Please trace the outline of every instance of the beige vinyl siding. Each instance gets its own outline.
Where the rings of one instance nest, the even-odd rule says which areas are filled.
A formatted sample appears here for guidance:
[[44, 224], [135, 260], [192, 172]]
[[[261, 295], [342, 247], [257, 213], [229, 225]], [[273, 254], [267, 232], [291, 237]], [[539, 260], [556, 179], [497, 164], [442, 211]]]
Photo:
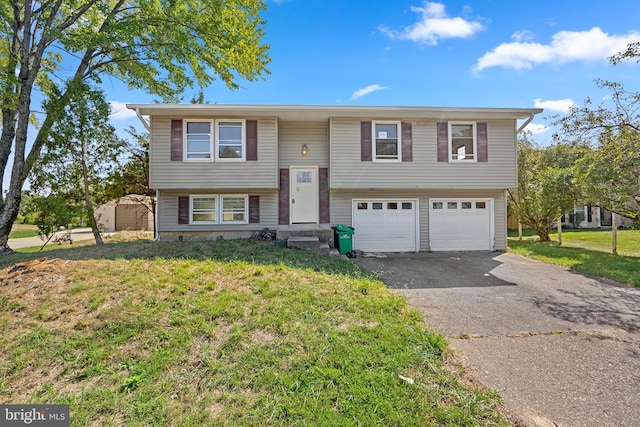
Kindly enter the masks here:
[[352, 199], [419, 199], [419, 229], [420, 251], [429, 251], [429, 210], [428, 199], [433, 198], [494, 198], [494, 220], [495, 234], [494, 249], [499, 250], [507, 250], [506, 207], [505, 190], [449, 190], [429, 189], [431, 190], [409, 191], [386, 190], [376, 191], [348, 190], [332, 190], [330, 196], [330, 203], [332, 224], [339, 224], [352, 225]]
[[[179, 231], [212, 231], [235, 230], [258, 230], [267, 227], [272, 228], [278, 224], [278, 195], [277, 191], [269, 190], [247, 190], [219, 191], [209, 190], [205, 191], [193, 189], [190, 190], [172, 191], [160, 191], [158, 199], [158, 232]], [[215, 224], [201, 224], [197, 225], [187, 224], [178, 224], [178, 196], [190, 196], [192, 194], [244, 194], [260, 196], [260, 224], [227, 224], [223, 225]]]
[[360, 119], [332, 119], [330, 129], [330, 186], [334, 189], [356, 188], [361, 189], [403, 189], [416, 188], [427, 189], [450, 188], [465, 189], [509, 188], [517, 186], [516, 161], [516, 120], [495, 120], [481, 121], [487, 123], [488, 135], [488, 162], [453, 163], [437, 162], [437, 138], [436, 125], [438, 121], [447, 122], [446, 117], [439, 120], [405, 120], [390, 117], [389, 119], [412, 122], [412, 162], [361, 162], [360, 139]]
[[[273, 118], [260, 118], [242, 117], [248, 120], [257, 119], [258, 125], [258, 161], [235, 162], [195, 161], [171, 161], [170, 155], [171, 141], [171, 120], [189, 118], [187, 117], [159, 117], [155, 116], [151, 118], [152, 138], [150, 150], [150, 187], [156, 189], [180, 189], [184, 188], [197, 189], [223, 189], [246, 188], [258, 189], [263, 188], [273, 189], [278, 187], [277, 142], [277, 120]], [[200, 116], [196, 119], [214, 118]], [[216, 117], [221, 120], [228, 117]]]
[[[328, 167], [329, 160], [328, 133], [328, 122], [324, 121], [318, 122], [290, 122], [280, 121], [278, 125], [279, 141], [279, 168], [285, 168], [291, 166], [317, 166], [321, 168]], [[305, 156], [301, 155], [303, 145], [307, 145], [308, 154]]]

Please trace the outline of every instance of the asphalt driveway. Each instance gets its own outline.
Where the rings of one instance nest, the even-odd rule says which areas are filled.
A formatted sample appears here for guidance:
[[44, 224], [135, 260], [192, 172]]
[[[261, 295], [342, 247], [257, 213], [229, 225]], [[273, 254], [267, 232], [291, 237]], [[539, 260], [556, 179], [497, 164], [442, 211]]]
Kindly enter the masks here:
[[379, 277], [425, 316], [426, 322], [447, 336], [452, 345], [469, 365], [470, 372], [484, 385], [499, 392], [509, 413], [523, 424], [533, 426], [638, 426], [640, 416], [640, 289], [588, 277], [512, 254], [493, 252], [388, 254], [382, 258], [359, 258], [357, 263], [377, 273]]

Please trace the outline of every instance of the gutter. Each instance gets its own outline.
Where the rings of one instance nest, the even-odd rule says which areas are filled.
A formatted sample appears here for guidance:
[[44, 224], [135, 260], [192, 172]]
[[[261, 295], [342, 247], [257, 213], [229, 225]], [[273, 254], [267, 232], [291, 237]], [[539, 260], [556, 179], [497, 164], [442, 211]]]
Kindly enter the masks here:
[[526, 126], [531, 122], [536, 114], [536, 113], [531, 112], [527, 120], [517, 129], [517, 134], [521, 133]]
[[149, 133], [151, 133], [151, 129], [150, 124], [142, 115], [140, 112], [140, 108], [135, 108], [135, 111], [137, 116]]

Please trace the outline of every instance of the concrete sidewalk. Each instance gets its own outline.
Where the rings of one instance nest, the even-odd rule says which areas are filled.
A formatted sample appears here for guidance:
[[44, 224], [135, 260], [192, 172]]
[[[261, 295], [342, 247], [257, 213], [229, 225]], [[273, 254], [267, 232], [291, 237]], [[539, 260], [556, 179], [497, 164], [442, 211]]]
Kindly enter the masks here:
[[637, 426], [640, 418], [640, 289], [582, 276], [553, 265], [542, 263], [511, 254], [479, 252], [475, 253], [445, 253], [389, 254], [387, 258], [357, 259], [359, 264], [377, 273], [386, 284], [409, 301], [411, 305], [423, 313], [427, 322], [447, 336], [452, 345], [464, 357], [471, 374], [487, 387], [499, 392], [512, 419], [528, 426]]
[[[11, 249], [20, 249], [32, 247], [40, 247], [44, 244], [44, 240], [37, 236], [35, 237], [8, 239], [8, 244]], [[73, 242], [78, 241], [93, 239], [94, 237], [90, 228], [80, 228], [76, 229], [70, 230], [68, 232]], [[60, 236], [66, 233], [64, 232], [58, 232], [55, 236]], [[47, 245], [51, 245], [55, 237]]]

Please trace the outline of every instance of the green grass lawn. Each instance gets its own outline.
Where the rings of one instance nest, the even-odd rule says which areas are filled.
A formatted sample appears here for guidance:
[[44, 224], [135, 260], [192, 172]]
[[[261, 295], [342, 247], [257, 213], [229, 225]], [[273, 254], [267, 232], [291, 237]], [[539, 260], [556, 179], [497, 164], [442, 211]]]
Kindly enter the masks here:
[[255, 241], [236, 241], [155, 243], [133, 242], [57, 247], [37, 253], [20, 253], [0, 259], [0, 341], [0, 401], [10, 403], [68, 403], [71, 408], [71, 425], [282, 426], [343, 426], [506, 425], [496, 408], [498, 395], [460, 382], [459, 367], [451, 370], [445, 338], [424, 325], [421, 316], [370, 274], [348, 260], [319, 256], [304, 250], [282, 248]]
[[38, 229], [36, 225], [22, 224], [14, 224], [8, 238], [16, 238], [33, 237], [37, 236]]
[[537, 236], [528, 229], [522, 241], [518, 240], [516, 231], [509, 230], [509, 251], [533, 258], [545, 262], [557, 264], [581, 273], [606, 278], [640, 287], [640, 230], [618, 230], [617, 237], [618, 249], [618, 255], [613, 255], [611, 243], [612, 235], [610, 230], [602, 230], [572, 229], [562, 231], [562, 245], [558, 245], [556, 230], [551, 235], [552, 243], [543, 243], [537, 242]]

